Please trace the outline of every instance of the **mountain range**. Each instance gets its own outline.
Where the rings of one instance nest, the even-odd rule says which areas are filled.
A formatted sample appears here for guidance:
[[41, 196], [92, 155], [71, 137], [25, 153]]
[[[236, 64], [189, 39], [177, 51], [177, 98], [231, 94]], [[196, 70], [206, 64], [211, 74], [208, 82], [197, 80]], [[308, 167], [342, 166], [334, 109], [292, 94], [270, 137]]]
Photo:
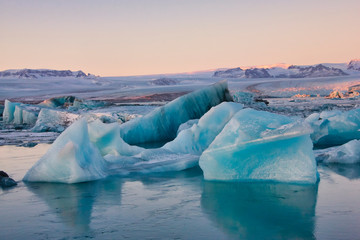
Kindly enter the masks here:
[[31, 79], [35, 79], [47, 77], [56, 77], [81, 78], [96, 78], [96, 76], [90, 73], [86, 74], [82, 71], [59, 70], [41, 69], [19, 69], [17, 70], [10, 70], [0, 71], [0, 78], [10, 78]]
[[360, 71], [360, 59], [356, 59], [351, 61], [347, 64], [335, 64], [337, 67], [332, 66], [333, 64], [321, 64], [306, 66], [299, 66], [293, 65], [286, 67], [282, 66], [266, 67], [261, 67], [243, 68], [239, 67], [222, 70], [215, 71], [212, 77], [233, 78], [311, 78], [320, 77], [343, 76], [352, 74], [357, 71]]

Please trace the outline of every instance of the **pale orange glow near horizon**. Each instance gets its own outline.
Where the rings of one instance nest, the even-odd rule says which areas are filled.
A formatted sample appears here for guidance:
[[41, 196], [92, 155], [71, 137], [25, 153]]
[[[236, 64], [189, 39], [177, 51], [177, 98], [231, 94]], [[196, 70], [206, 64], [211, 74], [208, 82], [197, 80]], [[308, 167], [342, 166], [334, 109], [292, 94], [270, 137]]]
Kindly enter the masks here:
[[252, 1], [248, 0], [208, 1], [145, 0], [133, 1], [128, 0], [110, 1], [81, 0], [75, 1], [47, 1], [43, 0], [31, 1], [0, 1], [0, 70], [28, 68], [38, 68], [79, 70], [103, 76], [120, 76], [188, 72], [212, 69], [259, 65], [271, 65], [278, 63], [301, 65], [321, 63], [334, 63], [347, 62], [360, 56], [360, 31], [358, 27], [360, 20], [360, 2], [353, 0], [336, 1], [332, 0], [304, 1], [266, 0]]

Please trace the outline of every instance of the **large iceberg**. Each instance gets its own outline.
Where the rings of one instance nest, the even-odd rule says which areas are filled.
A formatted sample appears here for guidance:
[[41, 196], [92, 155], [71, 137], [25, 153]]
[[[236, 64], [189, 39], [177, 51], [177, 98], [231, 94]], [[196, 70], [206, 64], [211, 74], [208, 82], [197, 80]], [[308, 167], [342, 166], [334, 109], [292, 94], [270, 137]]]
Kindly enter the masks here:
[[199, 164], [204, 173], [204, 178], [208, 180], [251, 181], [265, 180], [287, 182], [308, 183], [313, 184], [318, 180], [318, 176], [316, 168], [316, 164], [312, 148], [313, 146], [310, 136], [311, 130], [304, 122], [294, 120], [288, 117], [267, 112], [252, 110], [254, 109], [243, 109], [238, 112], [227, 124], [222, 131], [200, 157]]
[[[84, 117], [74, 123], [60, 135], [51, 148], [27, 173], [24, 180], [29, 181], [45, 181], [70, 183], [93, 180], [112, 175], [126, 175], [136, 173], [145, 173], [171, 171], [178, 171], [193, 167], [199, 164], [203, 170], [205, 178], [209, 180], [268, 180], [304, 183], [315, 183], [317, 179], [316, 165], [313, 153], [311, 140], [309, 135], [311, 131], [310, 127], [302, 121], [294, 120], [285, 116], [243, 108], [242, 104], [224, 101], [231, 100], [225, 81], [195, 92], [179, 98], [162, 107], [156, 109], [144, 117], [135, 119], [121, 125], [117, 123], [105, 124], [99, 120], [89, 121]], [[168, 141], [163, 147], [151, 148], [140, 147], [141, 143], [149, 143], [158, 141]]]
[[224, 101], [232, 101], [232, 98], [229, 93], [226, 80], [180, 97], [165, 105], [156, 109], [150, 113], [140, 118], [138, 118], [123, 124], [120, 128], [121, 137], [128, 143], [134, 145], [151, 142], [165, 142], [173, 140], [176, 136], [179, 126], [191, 119], [198, 119], [207, 112], [210, 108], [219, 104]]
[[355, 109], [348, 111], [344, 112], [338, 111], [324, 111], [320, 113], [314, 113], [305, 120], [310, 123], [314, 131], [311, 135], [314, 145], [320, 148], [330, 147], [343, 144], [351, 140], [360, 139], [360, 109]]
[[[80, 119], [63, 132], [53, 144], [51, 148], [28, 172], [24, 178], [25, 181], [43, 181], [71, 183], [98, 179], [111, 175], [126, 175], [132, 173], [142, 173], [172, 171], [179, 171], [196, 166], [200, 155], [236, 112], [242, 109], [242, 105], [229, 102], [214, 107], [204, 115], [205, 108], [196, 104], [203, 104], [206, 98], [209, 102], [205, 106], [217, 105], [217, 101], [232, 100], [226, 96], [228, 91], [225, 83], [220, 83], [204, 90], [189, 94], [168, 104], [145, 116], [142, 121], [131, 120], [141, 126], [137, 129], [150, 129], [142, 135], [165, 131], [164, 124], [154, 125], [157, 121], [173, 121], [174, 116], [167, 115], [176, 111], [182, 115], [182, 122], [191, 117], [201, 117], [197, 123], [194, 122], [193, 126], [180, 131], [177, 138], [163, 147], [152, 149], [147, 149], [129, 144], [121, 138], [122, 126], [117, 123], [106, 124], [98, 120], [88, 123], [85, 118]], [[150, 119], [148, 123], [151, 127], [146, 128], [144, 119]], [[192, 110], [182, 108], [192, 104]], [[167, 123], [171, 128], [176, 125]], [[149, 116], [155, 116], [155, 121]], [[162, 110], [167, 114], [161, 114]], [[178, 129], [174, 129], [176, 134]]]

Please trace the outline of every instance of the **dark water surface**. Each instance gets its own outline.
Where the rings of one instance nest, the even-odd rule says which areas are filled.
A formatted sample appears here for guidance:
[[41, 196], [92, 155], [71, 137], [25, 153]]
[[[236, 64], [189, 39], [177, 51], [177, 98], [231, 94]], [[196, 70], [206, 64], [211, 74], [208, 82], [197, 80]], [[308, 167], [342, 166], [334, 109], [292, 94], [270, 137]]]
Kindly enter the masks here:
[[306, 186], [300, 185], [267, 183], [232, 183], [204, 181], [201, 168], [194, 168], [186, 171], [121, 178], [115, 177], [93, 182], [76, 184], [26, 183], [20, 181], [27, 170], [47, 149], [49, 145], [39, 145], [34, 148], [22, 148], [11, 146], [0, 146], [0, 168], [6, 171], [19, 182], [18, 186], [10, 189], [0, 189], [0, 239], [166, 239], [360, 239], [360, 165], [343, 166], [339, 165], [319, 166], [321, 178], [319, 184]]

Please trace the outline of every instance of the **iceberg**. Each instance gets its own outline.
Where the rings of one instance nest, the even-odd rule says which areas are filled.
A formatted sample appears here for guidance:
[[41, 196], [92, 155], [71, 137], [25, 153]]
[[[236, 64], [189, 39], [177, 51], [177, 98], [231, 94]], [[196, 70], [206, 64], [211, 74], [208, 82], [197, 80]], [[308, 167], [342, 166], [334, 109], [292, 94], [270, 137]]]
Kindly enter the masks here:
[[61, 97], [56, 97], [45, 100], [37, 105], [50, 108], [60, 108], [75, 111], [79, 109], [92, 109], [97, 107], [101, 107], [107, 105], [106, 103], [102, 101], [98, 101], [86, 100], [78, 98], [74, 96], [59, 96]]
[[50, 132], [48, 131], [57, 132], [63, 132], [67, 126], [76, 121], [80, 116], [79, 114], [69, 112], [51, 109], [43, 108], [40, 112], [37, 118], [35, 125], [32, 129], [33, 132]]
[[73, 105], [75, 100], [77, 100], [77, 98], [73, 96], [63, 96], [59, 97], [56, 97], [44, 100], [43, 102], [39, 103], [40, 106], [44, 106], [50, 108], [65, 108]]
[[120, 133], [123, 140], [129, 144], [134, 145], [152, 142], [166, 142], [175, 139], [179, 126], [191, 119], [198, 119], [207, 112], [210, 108], [219, 104], [225, 101], [232, 101], [232, 97], [230, 96], [226, 81], [221, 81], [205, 88], [185, 95], [178, 98], [163, 106], [158, 108], [144, 116], [122, 124], [120, 128]]
[[87, 123], [85, 119], [81, 119], [72, 125], [58, 137], [45, 155], [28, 171], [24, 177], [23, 181], [42, 182], [53, 182], [72, 183], [90, 181], [107, 177], [106, 170], [106, 163], [96, 146], [90, 142]]
[[4, 103], [3, 117], [3, 121], [6, 123], [10, 123], [13, 122], [14, 118], [15, 107], [19, 105], [20, 105], [20, 103], [16, 103], [10, 102], [10, 101], [6, 99]]
[[[199, 156], [208, 146], [235, 113], [242, 109], [243, 105], [229, 102], [225, 102], [213, 108], [205, 114], [201, 115], [205, 110], [204, 105], [209, 106], [223, 100], [219, 95], [226, 96], [226, 84], [221, 83], [210, 88], [210, 91], [199, 91], [184, 98], [180, 101], [169, 103], [170, 107], [161, 107], [146, 116], [155, 116], [155, 121], [149, 117], [145, 117], [152, 128], [150, 132], [142, 133], [152, 135], [151, 131], [159, 134], [165, 124], [151, 125], [163, 120], [172, 121], [174, 116], [167, 115], [177, 110], [187, 117], [192, 116], [200, 116], [198, 123], [194, 122], [190, 128], [184, 128], [173, 141], [162, 147], [153, 149], [146, 149], [135, 145], [131, 145], [121, 137], [121, 133], [124, 129], [117, 123], [105, 124], [98, 119], [88, 123], [85, 117], [74, 123], [59, 136], [50, 149], [28, 172], [24, 178], [25, 181], [43, 181], [71, 183], [98, 179], [111, 175], [127, 175], [133, 173], [145, 173], [183, 170], [198, 165]], [[47, 109], [39, 114], [38, 121], [46, 116], [54, 119], [52, 120], [47, 119], [43, 122], [58, 122], [56, 111]], [[144, 127], [145, 122], [134, 119], [129, 122], [136, 122], [141, 126], [137, 129]], [[191, 104], [192, 109], [178, 110]], [[159, 109], [167, 113], [159, 116]], [[204, 98], [211, 102], [204, 104]], [[225, 91], [219, 94], [219, 88]], [[186, 118], [182, 116], [184, 123]], [[178, 129], [174, 129], [175, 135]], [[203, 105], [199, 107], [196, 103]], [[175, 125], [167, 125], [172, 127]], [[141, 138], [141, 135], [136, 137]]]
[[30, 107], [26, 108], [21, 106], [23, 105], [17, 105], [15, 106], [14, 117], [14, 124], [23, 124], [32, 125], [32, 126], [36, 123], [37, 117], [39, 110], [39, 108], [32, 108]]
[[344, 144], [349, 141], [356, 139], [360, 139], [360, 109], [354, 109], [349, 111], [344, 112], [338, 111], [324, 111], [320, 113], [314, 113], [309, 116], [306, 120], [311, 126], [314, 131], [311, 135], [314, 145], [319, 148], [324, 148]]
[[297, 121], [285, 116], [275, 114], [251, 109], [244, 109], [236, 113], [232, 119], [227, 123], [222, 131], [202, 154], [200, 157], [199, 164], [204, 173], [204, 179], [209, 180], [240, 181], [258, 181], [262, 180], [284, 182], [312, 184], [316, 183], [318, 179], [318, 175], [313, 150], [313, 146], [310, 136], [311, 130], [309, 126], [302, 121]]
[[10, 102], [9, 100], [5, 100], [5, 104], [3, 114], [3, 121], [8, 124], [13, 124], [22, 125], [20, 124], [34, 125], [36, 121], [38, 113], [39, 113], [40, 109], [41, 108], [33, 105], [23, 104], [22, 103]]
[[360, 140], [353, 140], [349, 142], [340, 146], [328, 148], [327, 149], [315, 150], [315, 154], [317, 162], [329, 163], [333, 163], [350, 164], [359, 163], [360, 161]]

